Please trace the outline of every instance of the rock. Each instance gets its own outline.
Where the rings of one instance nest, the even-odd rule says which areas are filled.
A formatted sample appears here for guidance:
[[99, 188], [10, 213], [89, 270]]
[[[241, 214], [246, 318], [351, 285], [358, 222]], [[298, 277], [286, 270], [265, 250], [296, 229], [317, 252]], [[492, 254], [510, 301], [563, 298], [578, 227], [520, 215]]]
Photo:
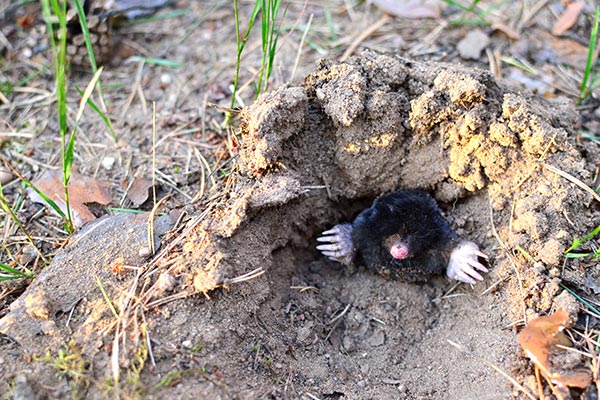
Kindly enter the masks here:
[[458, 43], [457, 48], [460, 54], [461, 58], [466, 59], [471, 59], [476, 60], [480, 58], [482, 50], [486, 48], [490, 42], [489, 38], [482, 30], [476, 29], [467, 33], [467, 35]]

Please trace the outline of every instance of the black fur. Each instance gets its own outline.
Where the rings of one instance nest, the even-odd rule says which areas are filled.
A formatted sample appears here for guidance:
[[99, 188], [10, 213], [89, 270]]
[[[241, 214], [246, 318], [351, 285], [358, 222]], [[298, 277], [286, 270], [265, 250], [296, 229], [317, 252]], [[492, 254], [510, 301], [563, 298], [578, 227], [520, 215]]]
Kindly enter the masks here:
[[[384, 195], [375, 200], [371, 207], [361, 212], [352, 223], [352, 241], [355, 252], [355, 261], [363, 263], [369, 268], [385, 276], [411, 281], [424, 281], [432, 274], [444, 273], [448, 264], [451, 251], [461, 240], [452, 230], [441, 214], [435, 200], [427, 193], [414, 190], [405, 190]], [[408, 246], [408, 256], [401, 260], [393, 258], [384, 240], [397, 233]]]

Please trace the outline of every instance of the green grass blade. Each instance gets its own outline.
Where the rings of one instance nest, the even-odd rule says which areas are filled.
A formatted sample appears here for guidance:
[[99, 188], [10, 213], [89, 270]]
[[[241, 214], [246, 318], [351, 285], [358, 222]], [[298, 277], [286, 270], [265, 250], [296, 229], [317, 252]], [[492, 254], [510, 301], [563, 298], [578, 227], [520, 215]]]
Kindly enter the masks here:
[[172, 68], [180, 68], [183, 64], [182, 62], [169, 60], [165, 59], [153, 58], [135, 56], [130, 59], [137, 61], [137, 62], [142, 61], [146, 64], [150, 64], [160, 66]]
[[23, 177], [19, 177], [25, 185], [35, 191], [53, 210], [62, 218], [66, 220], [66, 216], [64, 213], [56, 203], [42, 192], [34, 185], [29, 181]]
[[29, 234], [22, 223], [17, 216], [14, 210], [10, 206], [4, 195], [3, 191], [3, 187], [0, 182], [0, 206], [10, 217], [17, 226], [22, 230], [26, 237], [28, 242], [30, 243], [44, 262], [46, 263], [47, 261], [41, 252], [35, 244], [32, 237]]
[[591, 232], [581, 239], [574, 238], [573, 240], [573, 244], [565, 251], [565, 254], [567, 254], [574, 250], [578, 248], [579, 246], [600, 233], [600, 225], [597, 227]]
[[[579, 131], [579, 134], [583, 137], [598, 144], [600, 144], [600, 136], [596, 136], [584, 131]], [[596, 191], [598, 191], [597, 188]]]
[[73, 0], [75, 7], [77, 11], [80, 24], [84, 38], [85, 43], [87, 51], [89, 56], [90, 61], [94, 74], [98, 70], [93, 50], [93, 46], [91, 42], [89, 29], [87, 25], [87, 19], [82, 5], [80, 0]]
[[21, 271], [3, 263], [0, 263], [0, 281], [4, 281], [20, 279], [26, 278], [27, 279], [32, 279], [36, 277], [31, 271], [25, 272], [25, 273]]
[[597, 315], [600, 316], [600, 311], [597, 309], [591, 304], [584, 299], [571, 289], [561, 283], [560, 286], [572, 295], [580, 302], [587, 307]]
[[[86, 16], [80, 0], [73, 0], [78, 14], [80, 24], [84, 38], [86, 48], [92, 69], [93, 73], [96, 74], [98, 69], [93, 50], [93, 45], [91, 41], [89, 29], [87, 25], [87, 18]], [[103, 110], [106, 110], [104, 99], [104, 96], [102, 84], [99, 82], [97, 87], [99, 92], [100, 100], [101, 105]]]
[[328, 7], [324, 5], [323, 9], [330, 35], [330, 40], [333, 41], [337, 41], [337, 36], [335, 31], [335, 27], [331, 13]]
[[109, 307], [115, 318], [118, 318], [119, 316], [117, 312], [104, 287], [100, 279], [96, 274], [95, 278], [98, 285], [105, 301]]
[[[111, 134], [112, 138], [115, 142], [117, 141], [117, 137], [111, 122], [107, 115], [101, 111], [99, 107], [95, 104], [91, 98], [89, 98], [88, 100], [87, 98], [87, 103], [90, 108], [99, 115], [105, 124], [108, 128]], [[75, 88], [82, 97], [84, 92], [79, 88], [80, 87], [75, 86]]]
[[[248, 26], [243, 36], [240, 35], [239, 13], [238, 0], [234, 0], [234, 14], [236, 33], [237, 51], [235, 68], [233, 90], [230, 108], [232, 109], [235, 107], [235, 103], [237, 96], [237, 91], [239, 87], [239, 73], [241, 65], [241, 56], [254, 24], [259, 11], [260, 11], [260, 2], [256, 1], [248, 23]], [[228, 112], [224, 124], [228, 123], [231, 117]]]
[[[61, 150], [63, 154], [63, 176], [64, 188], [66, 195], [66, 199], [67, 214], [66, 219], [64, 214], [57, 205], [26, 180], [22, 180], [37, 193], [60, 215], [65, 219], [65, 226], [68, 232], [73, 232], [73, 227], [70, 210], [68, 203], [68, 189], [69, 167], [65, 164], [69, 158], [66, 154], [65, 141], [68, 129], [67, 116], [66, 85], [66, 49], [67, 23], [66, 19], [67, 1], [51, 0], [42, 0], [42, 7], [48, 29], [50, 35], [49, 39], [53, 52], [55, 70], [56, 92], [58, 107], [59, 132], [61, 139]], [[52, 27], [52, 17], [58, 18], [58, 31], [54, 31]], [[57, 45], [55, 36], [59, 36]]]
[[595, 12], [594, 21], [590, 37], [590, 41], [588, 49], [588, 53], [586, 63], [586, 67], [584, 73], [583, 79], [581, 84], [577, 104], [578, 106], [586, 98], [589, 93], [588, 85], [588, 81], [590, 77], [594, 64], [594, 55], [597, 42], [598, 26], [600, 18], [600, 7], [597, 7]]

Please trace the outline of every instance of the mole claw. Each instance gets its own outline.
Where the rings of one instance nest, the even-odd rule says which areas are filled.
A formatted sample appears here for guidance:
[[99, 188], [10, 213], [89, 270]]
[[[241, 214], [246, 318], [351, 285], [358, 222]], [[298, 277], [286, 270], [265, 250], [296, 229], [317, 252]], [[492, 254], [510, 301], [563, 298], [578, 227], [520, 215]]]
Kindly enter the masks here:
[[352, 228], [351, 224], [341, 224], [335, 226], [332, 228], [323, 232], [317, 239], [318, 242], [325, 243], [316, 246], [316, 249], [332, 260], [347, 264], [351, 263], [353, 255], [352, 241], [351, 236]]
[[480, 251], [474, 251], [474, 253], [478, 256], [483, 258], [488, 259], [488, 256], [484, 253]]
[[335, 244], [330, 244], [317, 246], [317, 250], [338, 251], [340, 248], [338, 244], [338, 243], [333, 243]]
[[453, 279], [472, 284], [476, 283], [475, 279], [483, 282], [484, 278], [476, 271], [488, 272], [488, 269], [478, 261], [478, 257], [488, 258], [480, 250], [473, 242], [463, 241], [453, 250], [450, 259], [447, 269], [447, 276]]

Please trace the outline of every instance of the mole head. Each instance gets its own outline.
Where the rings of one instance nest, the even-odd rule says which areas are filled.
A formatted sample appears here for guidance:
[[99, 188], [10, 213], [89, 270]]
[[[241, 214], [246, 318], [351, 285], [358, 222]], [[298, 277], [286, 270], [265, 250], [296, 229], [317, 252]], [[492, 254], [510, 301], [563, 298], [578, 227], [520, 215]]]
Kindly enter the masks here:
[[397, 234], [388, 237], [385, 241], [385, 245], [389, 251], [389, 252], [394, 259], [403, 259], [409, 257], [409, 247], [408, 243], [404, 238]]

